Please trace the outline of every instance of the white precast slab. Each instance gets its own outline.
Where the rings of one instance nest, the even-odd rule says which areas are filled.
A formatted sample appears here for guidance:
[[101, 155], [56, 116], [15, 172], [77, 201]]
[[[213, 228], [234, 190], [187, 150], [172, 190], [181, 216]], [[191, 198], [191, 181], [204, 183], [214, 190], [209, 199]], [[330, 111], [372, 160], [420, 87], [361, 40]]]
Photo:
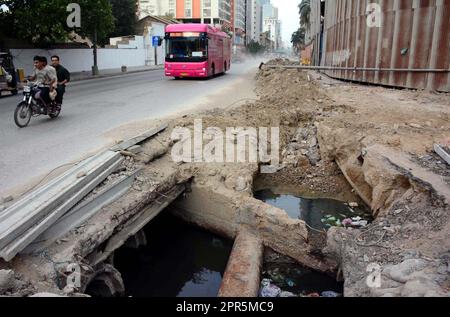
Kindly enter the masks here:
[[17, 254], [23, 250], [41, 234], [59, 219], [78, 202], [108, 177], [111, 173], [115, 171], [120, 164], [122, 163], [123, 159], [120, 159], [110, 165], [102, 172], [93, 179], [67, 200], [63, 204], [48, 215], [40, 222], [31, 227], [31, 228], [0, 251], [0, 257], [7, 261], [12, 260]]
[[[0, 248], [3, 248], [17, 238], [17, 236], [27, 230], [62, 204], [69, 200], [71, 196], [93, 180], [106, 169], [120, 159], [120, 154], [108, 151], [101, 154], [94, 160], [89, 160], [87, 164], [83, 164], [81, 170], [82, 176], [75, 173], [66, 174], [68, 176], [59, 181], [38, 196], [28, 200], [28, 204], [24, 203], [22, 208], [13, 213], [9, 212], [9, 216], [4, 218], [0, 222]], [[80, 171], [77, 167], [76, 171]]]
[[51, 227], [40, 235], [31, 245], [24, 250], [24, 253], [28, 254], [40, 251], [68, 233], [72, 230], [86, 222], [104, 207], [112, 203], [122, 197], [130, 188], [136, 177], [137, 173], [134, 173], [133, 175], [122, 178], [107, 188], [91, 199], [74, 208]]

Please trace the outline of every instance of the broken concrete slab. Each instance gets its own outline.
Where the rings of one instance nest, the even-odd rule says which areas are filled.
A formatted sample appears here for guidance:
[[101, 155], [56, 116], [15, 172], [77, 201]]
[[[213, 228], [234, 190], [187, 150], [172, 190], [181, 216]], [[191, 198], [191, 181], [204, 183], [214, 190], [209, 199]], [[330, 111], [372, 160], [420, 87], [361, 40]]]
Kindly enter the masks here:
[[147, 131], [131, 139], [121, 143], [111, 148], [111, 151], [123, 151], [127, 150], [131, 147], [143, 142], [163, 131], [168, 128], [168, 124], [166, 123]]
[[153, 219], [182, 194], [185, 190], [185, 186], [183, 183], [172, 188], [171, 192], [161, 195], [157, 200], [150, 204], [120, 227], [120, 231], [116, 232], [108, 241], [102, 253], [95, 253], [90, 260], [91, 264], [95, 265], [104, 261], [117, 249], [126, 243], [129, 238], [135, 235], [140, 231]]
[[450, 150], [444, 146], [438, 145], [440, 144], [435, 144], [434, 147], [435, 152], [449, 165], [450, 165]]
[[[0, 251], [0, 256], [7, 261], [12, 260], [17, 254], [23, 250], [60, 218], [77, 203], [103, 181], [121, 164], [122, 160], [120, 157], [117, 161], [108, 167], [101, 174], [97, 176], [70, 197], [61, 205], [47, 215], [39, 223], [35, 223], [30, 229], [16, 237]], [[4, 242], [11, 237], [5, 235], [5, 236]]]
[[24, 252], [26, 254], [36, 252], [41, 250], [49, 245], [89, 219], [104, 207], [115, 201], [124, 195], [131, 187], [131, 186], [139, 172], [137, 171], [129, 176], [125, 176], [120, 179], [100, 192], [92, 198], [79, 205], [69, 212], [50, 228], [39, 236], [34, 243], [29, 246]]

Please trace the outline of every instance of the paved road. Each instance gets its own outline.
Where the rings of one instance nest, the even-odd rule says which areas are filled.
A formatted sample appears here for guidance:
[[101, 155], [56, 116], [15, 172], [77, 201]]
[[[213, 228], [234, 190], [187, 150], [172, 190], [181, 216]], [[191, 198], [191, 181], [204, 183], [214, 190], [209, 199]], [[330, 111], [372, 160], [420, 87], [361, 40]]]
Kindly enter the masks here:
[[96, 151], [114, 142], [111, 138], [105, 137], [105, 133], [126, 124], [138, 121], [159, 118], [192, 108], [205, 100], [204, 96], [214, 96], [240, 82], [250, 72], [255, 69], [256, 62], [237, 65], [226, 75], [210, 80], [185, 80], [177, 81], [163, 76], [163, 72], [159, 70], [112, 78], [91, 80], [73, 83], [68, 89], [61, 117], [53, 121], [45, 117], [33, 118], [29, 127], [22, 129], [16, 127], [13, 120], [14, 107], [19, 101], [19, 97], [8, 97], [0, 99], [0, 198], [10, 194], [16, 194], [40, 179], [56, 167], [76, 161], [92, 151]]

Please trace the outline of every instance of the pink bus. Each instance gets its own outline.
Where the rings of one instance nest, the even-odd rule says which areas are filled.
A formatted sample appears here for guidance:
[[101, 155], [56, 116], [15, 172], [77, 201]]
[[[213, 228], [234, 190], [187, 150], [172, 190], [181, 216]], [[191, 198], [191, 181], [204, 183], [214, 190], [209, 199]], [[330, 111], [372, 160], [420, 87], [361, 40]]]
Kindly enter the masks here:
[[209, 25], [203, 24], [175, 24], [166, 26], [166, 52], [165, 75], [169, 77], [181, 78], [188, 77], [212, 77], [217, 74], [224, 73], [230, 69], [231, 55], [231, 39], [229, 35]]

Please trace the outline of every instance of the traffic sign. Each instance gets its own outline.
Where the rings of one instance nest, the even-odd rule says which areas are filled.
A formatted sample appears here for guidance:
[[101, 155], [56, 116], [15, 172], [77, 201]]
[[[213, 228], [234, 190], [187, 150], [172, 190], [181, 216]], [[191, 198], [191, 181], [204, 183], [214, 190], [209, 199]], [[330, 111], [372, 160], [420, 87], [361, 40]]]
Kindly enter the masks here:
[[152, 45], [155, 47], [159, 46], [159, 36], [153, 36], [152, 39]]

